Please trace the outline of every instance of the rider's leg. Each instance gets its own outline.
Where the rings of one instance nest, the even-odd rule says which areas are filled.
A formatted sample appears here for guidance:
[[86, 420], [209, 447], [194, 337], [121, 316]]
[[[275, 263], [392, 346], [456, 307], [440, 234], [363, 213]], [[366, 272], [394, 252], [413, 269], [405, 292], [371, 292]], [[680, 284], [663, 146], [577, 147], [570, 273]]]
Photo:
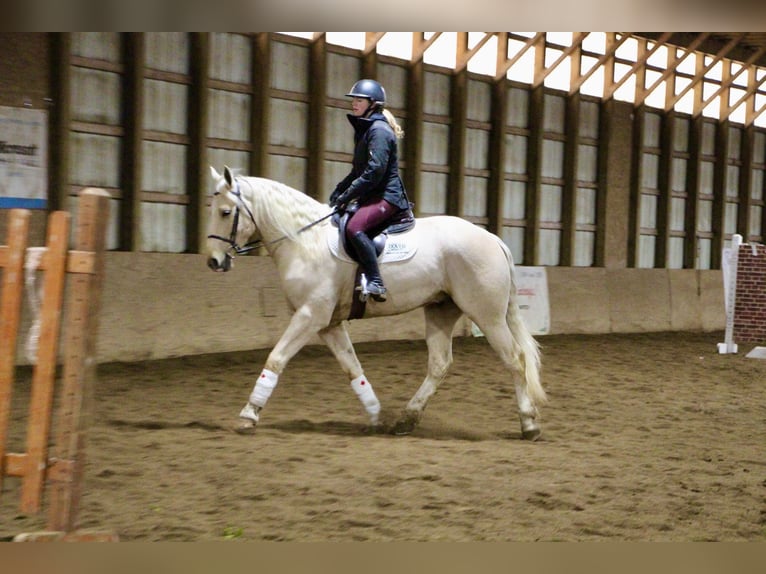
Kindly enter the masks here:
[[384, 228], [386, 223], [399, 209], [383, 199], [363, 205], [353, 214], [348, 223], [346, 232], [347, 236], [357, 252], [358, 258], [364, 270], [367, 283], [367, 290], [375, 298], [379, 300], [385, 300], [386, 289], [381, 276], [377, 260], [377, 254], [371, 237]]

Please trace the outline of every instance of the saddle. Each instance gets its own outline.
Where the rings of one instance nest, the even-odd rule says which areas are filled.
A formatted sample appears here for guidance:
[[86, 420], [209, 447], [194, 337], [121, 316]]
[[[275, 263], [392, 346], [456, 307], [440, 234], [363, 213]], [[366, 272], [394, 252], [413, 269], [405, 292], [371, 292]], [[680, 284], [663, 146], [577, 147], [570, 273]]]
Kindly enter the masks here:
[[[410, 203], [409, 209], [400, 211], [389, 220], [386, 226], [372, 237], [378, 258], [384, 252], [388, 236], [406, 232], [413, 228], [416, 222], [412, 208], [414, 204]], [[332, 225], [338, 228], [339, 238], [339, 244], [351, 259], [359, 263], [356, 251], [349, 243], [346, 233], [346, 229], [349, 218], [358, 210], [358, 205], [354, 203], [346, 208], [343, 213], [335, 213], [331, 218]], [[364, 314], [368, 297], [366, 286], [363, 282], [363, 274], [361, 266], [358, 266], [355, 276], [354, 291], [359, 293], [359, 297], [353, 297], [348, 320], [361, 318]]]
[[[408, 231], [414, 227], [416, 221], [412, 209], [413, 204], [411, 202], [408, 210], [403, 210], [393, 216], [387, 223], [386, 227], [377, 233], [371, 238], [375, 246], [377, 255], [380, 256], [385, 249], [388, 236]], [[334, 226], [338, 228], [339, 232], [339, 243], [350, 258], [359, 263], [355, 249], [350, 245], [346, 232], [346, 228], [348, 220], [359, 208], [358, 204], [352, 203], [341, 213], [337, 212], [333, 214], [331, 221]]]

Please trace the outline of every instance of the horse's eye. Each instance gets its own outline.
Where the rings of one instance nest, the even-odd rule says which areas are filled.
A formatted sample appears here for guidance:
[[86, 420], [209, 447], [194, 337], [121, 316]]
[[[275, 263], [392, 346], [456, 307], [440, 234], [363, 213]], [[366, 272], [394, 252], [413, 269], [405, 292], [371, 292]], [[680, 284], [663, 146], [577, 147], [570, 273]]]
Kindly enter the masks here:
[[230, 213], [233, 212], [229, 209], [225, 209], [221, 211], [221, 215], [224, 217], [227, 217], [232, 214]]

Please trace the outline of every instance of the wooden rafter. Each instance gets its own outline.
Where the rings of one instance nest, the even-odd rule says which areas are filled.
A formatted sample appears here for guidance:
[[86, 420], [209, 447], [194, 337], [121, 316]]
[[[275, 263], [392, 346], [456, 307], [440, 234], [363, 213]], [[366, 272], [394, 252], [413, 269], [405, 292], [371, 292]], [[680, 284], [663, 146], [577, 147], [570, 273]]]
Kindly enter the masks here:
[[456, 66], [455, 71], [457, 72], [465, 68], [470, 60], [490, 39], [496, 35], [495, 33], [485, 33], [481, 40], [472, 48], [467, 50], [462, 50], [458, 46], [458, 53], [456, 59]]
[[375, 51], [378, 43], [382, 38], [385, 34], [385, 32], [365, 32], [365, 47], [362, 54], [367, 55]]
[[704, 80], [705, 75], [734, 48], [735, 48], [745, 35], [744, 33], [740, 33], [730, 40], [700, 72], [696, 74], [690, 83], [680, 92], [672, 97], [665, 107], [665, 111], [669, 111], [683, 97], [692, 89], [697, 85]]
[[703, 32], [698, 35], [681, 56], [676, 56], [656, 81], [650, 87], [643, 89], [634, 103], [637, 106], [642, 105], [647, 97], [663, 82], [676, 71], [678, 67], [689, 55], [693, 54], [699, 45], [707, 39], [712, 34], [709, 32]]
[[606, 50], [605, 54], [599, 57], [595, 64], [584, 74], [579, 76], [570, 86], [569, 95], [573, 95], [606, 61], [613, 57], [616, 51], [630, 36], [625, 34], [620, 37], [620, 39]]
[[745, 71], [751, 67], [754, 61], [761, 57], [766, 51], [766, 46], [764, 46], [750, 56], [746, 62], [741, 64], [736, 62], [741, 65], [740, 69], [735, 73], [730, 75], [724, 79], [718, 89], [713, 94], [703, 101], [697, 115], [703, 111], [710, 103], [724, 91], [729, 89], [734, 80], [740, 76]]
[[606, 100], [610, 99], [617, 90], [638, 70], [644, 66], [649, 58], [661, 47], [665, 45], [668, 39], [672, 36], [673, 32], [665, 32], [657, 41], [656, 39], [654, 46], [649, 50], [642, 54], [626, 73], [622, 76], [620, 80], [607, 87], [605, 87], [603, 99]]
[[[501, 64], [499, 61], [495, 77], [496, 80], [503, 78], [514, 64], [519, 61], [528, 50], [544, 36], [544, 32], [539, 32], [527, 40], [519, 51], [511, 58], [506, 60]], [[506, 46], [506, 52], [507, 50], [507, 44]]]
[[424, 54], [442, 34], [442, 32], [435, 32], [433, 36], [427, 40], [424, 39], [424, 35], [422, 32], [419, 37], [413, 35], [413, 51], [411, 59], [411, 63], [421, 60]]
[[577, 49], [580, 47], [584, 39], [588, 34], [588, 32], [579, 32], [573, 36], [573, 40], [571, 45], [562, 51], [561, 55], [549, 66], [542, 70], [540, 74], [534, 78], [532, 86], [534, 88], [542, 85], [546, 77], [551, 73], [567, 58]]
[[[733, 111], [749, 98], [754, 96], [759, 87], [765, 83], [766, 83], [766, 73], [762, 78], [756, 82], [751, 83], [739, 100], [731, 105], [727, 105], [724, 110], [722, 105], [722, 110], [719, 115], [720, 121], [726, 121]], [[751, 67], [751, 71], [755, 71], [755, 67]]]
[[746, 123], [746, 127], [748, 127], [754, 123], [757, 118], [765, 112], [766, 112], [766, 104], [764, 104], [757, 110], [753, 112], [753, 113], [747, 121]]

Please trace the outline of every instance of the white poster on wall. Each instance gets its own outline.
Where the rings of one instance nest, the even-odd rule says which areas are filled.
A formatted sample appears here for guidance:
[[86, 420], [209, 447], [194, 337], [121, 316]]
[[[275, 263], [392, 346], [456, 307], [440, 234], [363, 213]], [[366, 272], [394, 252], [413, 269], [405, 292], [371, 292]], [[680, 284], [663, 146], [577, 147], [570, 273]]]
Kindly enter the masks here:
[[[523, 318], [528, 328], [533, 335], [544, 335], [550, 333], [550, 310], [546, 268], [541, 266], [515, 266], [515, 276], [517, 291], [517, 302]], [[481, 332], [476, 325], [472, 325], [472, 331], [475, 336], [482, 336]]]
[[36, 209], [44, 209], [47, 204], [47, 114], [46, 110], [0, 106], [0, 208], [9, 208], [18, 207]]

